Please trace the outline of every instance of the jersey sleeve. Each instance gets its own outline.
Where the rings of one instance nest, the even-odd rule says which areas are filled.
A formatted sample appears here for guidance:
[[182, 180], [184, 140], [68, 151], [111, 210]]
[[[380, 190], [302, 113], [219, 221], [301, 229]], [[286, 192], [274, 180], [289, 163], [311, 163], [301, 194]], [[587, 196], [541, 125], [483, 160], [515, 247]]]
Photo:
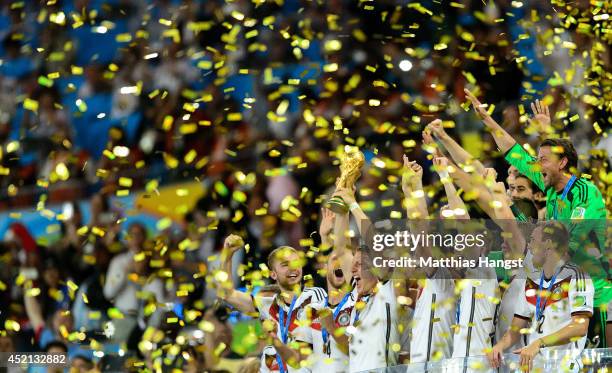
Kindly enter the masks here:
[[527, 320], [531, 321], [533, 317], [533, 312], [532, 308], [528, 302], [526, 296], [525, 292], [526, 280], [521, 280], [519, 282], [521, 290], [518, 294], [519, 295], [517, 301], [514, 316]]
[[297, 327], [292, 331], [292, 339], [296, 341], [303, 342], [313, 345], [313, 332], [311, 327], [313, 311], [311, 307], [307, 306], [303, 311], [298, 313], [299, 317], [296, 320]]
[[517, 143], [506, 153], [505, 158], [508, 163], [517, 168], [520, 173], [526, 176], [542, 191], [545, 191], [544, 180], [541, 172], [536, 164], [536, 159], [529, 154], [522, 146]]
[[259, 314], [261, 320], [271, 319], [270, 309], [274, 301], [274, 297], [258, 296], [253, 296], [253, 303]]
[[573, 278], [570, 283], [570, 287], [568, 292], [570, 304], [570, 311], [572, 315], [577, 314], [586, 314], [593, 315], [594, 293], [594, 288], [592, 280], [584, 272], [580, 271], [577, 277]]
[[572, 204], [571, 218], [572, 220], [579, 219], [605, 219], [607, 216], [607, 212], [603, 196], [597, 187], [590, 182], [583, 190], [579, 190], [578, 198], [575, 198]]
[[[594, 278], [608, 278], [608, 265], [599, 257], [605, 257], [606, 245], [607, 213], [604, 200], [600, 192], [594, 184], [589, 183], [577, 189], [571, 204], [571, 214], [568, 223], [568, 229], [570, 233], [570, 239], [569, 246], [570, 252], [579, 255], [572, 260], [580, 264], [583, 270], [585, 270]], [[591, 254], [587, 253], [585, 249], [590, 249], [595, 247], [598, 251], [590, 250]]]

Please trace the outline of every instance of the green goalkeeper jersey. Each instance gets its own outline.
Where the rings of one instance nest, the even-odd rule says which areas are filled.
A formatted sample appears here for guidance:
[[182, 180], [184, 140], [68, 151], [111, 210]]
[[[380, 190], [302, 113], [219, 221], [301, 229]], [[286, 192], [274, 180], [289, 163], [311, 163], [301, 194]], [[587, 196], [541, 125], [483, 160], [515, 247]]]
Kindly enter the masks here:
[[570, 234], [569, 248], [573, 262], [581, 266], [592, 277], [595, 287], [595, 306], [612, 301], [612, 284], [608, 280], [608, 267], [606, 247], [606, 223], [607, 213], [604, 199], [598, 188], [587, 179], [572, 177], [562, 192], [558, 192], [554, 187], [545, 187], [543, 176], [535, 158], [529, 155], [527, 151], [517, 143], [506, 154], [505, 159], [521, 173], [530, 179], [541, 190], [546, 194], [546, 220], [561, 220], [567, 227]]

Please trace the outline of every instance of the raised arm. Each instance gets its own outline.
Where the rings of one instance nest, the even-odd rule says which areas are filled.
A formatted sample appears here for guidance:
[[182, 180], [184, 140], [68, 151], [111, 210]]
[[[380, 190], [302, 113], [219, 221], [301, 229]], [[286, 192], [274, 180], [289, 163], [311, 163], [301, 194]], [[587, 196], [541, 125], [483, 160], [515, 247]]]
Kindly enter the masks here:
[[404, 195], [408, 219], [423, 220], [428, 219], [429, 215], [422, 182], [423, 168], [414, 161], [410, 161], [408, 157], [404, 154], [403, 158], [402, 181], [402, 190]]
[[508, 242], [511, 252], [512, 258], [523, 258], [526, 241], [511, 210], [509, 203], [510, 201], [505, 192], [504, 186], [501, 182], [493, 184], [490, 190], [485, 185], [485, 180], [479, 175], [473, 174], [469, 174], [457, 167], [453, 169], [453, 179], [459, 186], [465, 190], [471, 190], [476, 202], [481, 209], [508, 235]]
[[103, 289], [104, 296], [109, 300], [113, 300], [126, 285], [128, 274], [133, 270], [133, 258], [130, 258], [127, 264], [121, 260], [121, 257], [115, 257], [110, 263]]
[[451, 137], [447, 134], [442, 125], [442, 120], [437, 119], [427, 125], [424, 136], [425, 137], [427, 133], [433, 134], [450, 155], [457, 165], [470, 165], [474, 167], [477, 173], [482, 174], [484, 170], [484, 166], [480, 161], [476, 159]]
[[[429, 230], [429, 215], [422, 183], [423, 168], [414, 161], [409, 161], [408, 157], [404, 154], [403, 158], [402, 181], [402, 186], [407, 214], [408, 227], [412, 232], [427, 233]], [[409, 292], [410, 288], [410, 284], [406, 283], [395, 287], [396, 295], [403, 295], [410, 297], [414, 302], [416, 300], [415, 294]], [[427, 258], [432, 256], [432, 251], [430, 247], [424, 246], [420, 246], [414, 250], [414, 256]], [[436, 272], [431, 268], [425, 268], [424, 271], [426, 275], [431, 277]], [[413, 274], [410, 269], [403, 269], [405, 273]], [[398, 294], [398, 290], [402, 291]]]
[[[338, 188], [334, 194], [342, 197], [345, 202], [349, 205], [349, 210], [355, 219], [358, 227], [359, 233], [361, 237], [366, 237], [367, 233], [371, 226], [371, 222], [367, 215], [363, 211], [360, 206], [355, 197], [355, 191], [351, 189], [345, 188]], [[348, 218], [348, 215], [345, 216]]]
[[348, 213], [346, 214], [337, 214], [334, 221], [333, 234], [333, 249], [332, 253], [339, 255], [343, 254], [348, 248], [350, 253], [349, 221], [350, 217]]
[[26, 311], [30, 324], [32, 328], [36, 333], [45, 326], [44, 318], [42, 312], [41, 306], [37, 298], [31, 294], [32, 286], [26, 286], [24, 294], [24, 303]]
[[508, 152], [516, 143], [513, 137], [508, 133], [490, 116], [485, 107], [468, 89], [464, 89], [466, 96], [471, 102], [474, 108], [481, 118], [486, 127], [489, 129], [498, 147], [502, 153]]
[[334, 228], [335, 215], [332, 211], [322, 206], [321, 211], [321, 221], [319, 227], [319, 233], [321, 240], [322, 245], [324, 249], [332, 247], [333, 243], [331, 236], [330, 238], [331, 233]]
[[231, 234], [226, 239], [221, 254], [222, 267], [221, 269], [226, 275], [226, 279], [220, 285], [217, 293], [220, 298], [224, 300], [243, 313], [253, 313], [257, 312], [251, 296], [247, 294], [234, 289], [232, 278], [233, 273], [232, 256], [245, 244], [241, 237]]
[[459, 196], [448, 170], [452, 171], [455, 167], [450, 166], [447, 158], [443, 157], [437, 157], [433, 159], [434, 169], [439, 175], [445, 190], [449, 207], [454, 213], [453, 217], [460, 219], [469, 219], [470, 217], [467, 211], [465, 204]]

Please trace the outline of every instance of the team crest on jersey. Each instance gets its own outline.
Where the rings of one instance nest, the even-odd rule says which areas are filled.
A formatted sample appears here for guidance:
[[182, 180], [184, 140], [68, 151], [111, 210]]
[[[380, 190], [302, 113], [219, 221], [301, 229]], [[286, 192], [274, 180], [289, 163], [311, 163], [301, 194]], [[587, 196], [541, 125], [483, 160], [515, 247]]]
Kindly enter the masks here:
[[346, 312], [348, 313], [342, 313], [338, 318], [338, 323], [341, 327], [345, 327], [349, 325], [350, 321], [350, 313]]
[[577, 296], [574, 298], [574, 302], [573, 306], [576, 307], [581, 307], [586, 305], [586, 298], [583, 296]]
[[583, 219], [585, 215], [585, 208], [583, 207], [576, 207], [573, 211], [571, 215], [571, 219]]

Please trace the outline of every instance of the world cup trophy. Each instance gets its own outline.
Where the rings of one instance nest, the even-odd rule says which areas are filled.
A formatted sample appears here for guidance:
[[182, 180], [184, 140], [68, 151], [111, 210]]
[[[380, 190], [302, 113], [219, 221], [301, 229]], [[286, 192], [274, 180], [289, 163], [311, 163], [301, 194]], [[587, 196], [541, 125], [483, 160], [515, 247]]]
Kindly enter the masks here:
[[[337, 180], [336, 187], [352, 189], [361, 173], [361, 169], [365, 162], [365, 158], [362, 152], [356, 149], [354, 149], [345, 153], [341, 156], [340, 169], [340, 176]], [[327, 202], [325, 206], [334, 212], [340, 214], [345, 214], [348, 212], [349, 208], [348, 204], [339, 196], [332, 196]]]

